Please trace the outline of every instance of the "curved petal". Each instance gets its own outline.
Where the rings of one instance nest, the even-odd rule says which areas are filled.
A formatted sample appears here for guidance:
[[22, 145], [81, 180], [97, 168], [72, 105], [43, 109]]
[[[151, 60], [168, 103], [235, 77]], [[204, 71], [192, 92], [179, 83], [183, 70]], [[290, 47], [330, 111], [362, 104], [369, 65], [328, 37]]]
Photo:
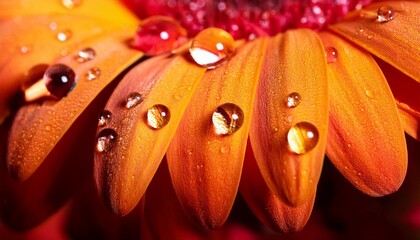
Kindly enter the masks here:
[[414, 80], [380, 59], [375, 59], [380, 67], [386, 78], [393, 93], [395, 99], [399, 108], [400, 116], [403, 122], [405, 130], [408, 134], [418, 140], [420, 140], [420, 103], [419, 98], [420, 88], [420, 84]]
[[[204, 227], [210, 229], [218, 227], [224, 223], [230, 212], [238, 189], [249, 129], [250, 119], [262, 56], [265, 48], [265, 40], [256, 40], [240, 48], [235, 56], [224, 65], [207, 72], [198, 87], [188, 107], [167, 153], [168, 164], [175, 190], [184, 209], [200, 224]], [[212, 124], [212, 115], [216, 108], [225, 103], [233, 103], [240, 107], [244, 114], [244, 123], [238, 131], [230, 135], [222, 136], [217, 134]]]
[[[293, 206], [297, 206], [308, 202], [313, 197], [321, 172], [325, 151], [328, 121], [328, 94], [326, 71], [326, 63], [323, 46], [316, 34], [309, 30], [296, 30], [287, 32], [283, 35], [270, 39], [262, 68], [262, 72], [253, 112], [250, 139], [258, 165], [266, 182], [272, 191], [286, 203]], [[289, 129], [296, 124], [304, 121], [309, 122], [319, 130], [319, 140], [314, 149], [303, 154], [295, 154], [290, 151], [287, 137]], [[301, 97], [301, 104], [295, 108], [289, 108], [286, 103], [289, 93], [298, 92]]]
[[[95, 176], [98, 188], [106, 203], [115, 214], [126, 215], [134, 208], [141, 198], [155, 173], [177, 128], [178, 124], [196, 86], [204, 73], [205, 69], [187, 61], [182, 55], [169, 57], [165, 56], [152, 58], [138, 65], [127, 74], [114, 91], [105, 108], [112, 113], [112, 118], [108, 125], [98, 127], [98, 133], [105, 129], [113, 129], [116, 135], [115, 146], [102, 152], [96, 151], [95, 156]], [[167, 125], [160, 129], [154, 129], [148, 125], [147, 115], [148, 109], [157, 104], [161, 104], [169, 108]], [[126, 108], [126, 99], [133, 92], [141, 94], [141, 99], [137, 106]]]
[[330, 90], [330, 120], [327, 151], [327, 155], [343, 175], [356, 187], [367, 194], [374, 196], [380, 196], [394, 192], [398, 189], [404, 180], [407, 168], [407, 153], [404, 132], [392, 94], [380, 69], [372, 57], [365, 51], [360, 50], [341, 39], [331, 34], [320, 34], [325, 46], [333, 46], [338, 52], [337, 61], [328, 65], [328, 77]]
[[254, 213], [262, 222], [276, 231], [283, 232], [295, 232], [301, 230], [308, 221], [311, 214], [315, 198], [315, 192], [309, 201], [297, 207], [291, 207], [282, 202], [267, 186], [260, 172], [251, 148], [248, 146], [244, 163], [243, 171], [240, 184], [240, 192], [248, 205]]
[[[7, 162], [7, 166], [12, 175], [19, 180], [24, 180], [30, 177], [55, 147], [58, 142], [69, 129], [72, 124], [106, 86], [110, 83], [125, 69], [141, 56], [142, 54], [129, 48], [124, 42], [132, 33], [124, 31], [122, 32], [115, 32], [104, 37], [87, 42], [85, 46], [91, 46], [96, 50], [97, 56], [92, 60], [85, 63], [81, 64], [75, 60], [76, 53], [69, 55], [58, 60], [57, 63], [62, 63], [71, 67], [79, 77], [76, 87], [64, 98], [58, 101], [50, 100], [46, 100], [40, 103], [33, 103], [22, 106], [16, 114], [14, 122], [10, 132], [8, 143]], [[91, 81], [86, 79], [87, 71], [93, 67], [98, 67], [101, 72], [99, 78]], [[67, 146], [68, 149], [73, 146]]]
[[[420, 26], [419, 22], [420, 8], [420, 2], [416, 1], [387, 1], [385, 2], [379, 2], [370, 4], [368, 8], [354, 14], [346, 20], [331, 26], [330, 29], [342, 35], [395, 67], [420, 83], [420, 72], [418, 68], [420, 51]], [[395, 12], [395, 18], [389, 22], [379, 23], [376, 19], [376, 11], [383, 5], [387, 5], [392, 7]]]

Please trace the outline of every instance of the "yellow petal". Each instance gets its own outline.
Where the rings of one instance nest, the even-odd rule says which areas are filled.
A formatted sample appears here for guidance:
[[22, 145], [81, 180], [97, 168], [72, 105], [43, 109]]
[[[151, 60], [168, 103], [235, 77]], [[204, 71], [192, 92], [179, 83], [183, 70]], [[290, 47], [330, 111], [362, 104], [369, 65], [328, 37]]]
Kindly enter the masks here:
[[346, 178], [359, 189], [367, 194], [374, 196], [380, 196], [394, 192], [399, 188], [405, 177], [407, 166], [407, 154], [404, 133], [398, 114], [397, 108], [391, 92], [381, 71], [372, 57], [365, 51], [360, 50], [347, 42], [331, 34], [321, 34], [325, 47], [332, 46], [338, 51], [338, 57], [336, 62], [328, 64], [328, 76], [330, 91], [330, 120], [327, 150], [327, 154], [333, 163]]
[[[135, 67], [127, 74], [114, 91], [105, 108], [112, 113], [112, 118], [109, 124], [98, 127], [98, 134], [107, 127], [116, 131], [115, 146], [106, 151], [95, 153], [95, 176], [98, 187], [108, 206], [115, 213], [119, 215], [126, 215], [134, 208], [141, 198], [155, 173], [177, 128], [178, 124], [196, 86], [204, 73], [205, 69], [187, 61], [182, 55], [173, 57], [163, 56], [149, 59]], [[147, 111], [157, 104], [165, 105], [170, 111], [166, 113], [169, 120], [167, 125], [160, 129], [154, 129], [148, 125]], [[126, 108], [126, 99], [133, 92], [141, 93], [142, 102], [130, 108]]]
[[258, 218], [265, 224], [273, 229], [273, 230], [281, 232], [295, 232], [301, 230], [308, 221], [311, 214], [315, 198], [315, 192], [308, 202], [296, 207], [291, 207], [282, 202], [267, 186], [259, 170], [255, 159], [253, 155], [252, 150], [249, 145], [246, 155], [240, 186], [240, 191], [247, 204]]
[[[85, 42], [86, 46], [93, 47], [97, 53], [96, 57], [92, 60], [85, 63], [81, 64], [75, 60], [76, 52], [69, 55], [58, 60], [57, 63], [62, 63], [71, 67], [75, 72], [79, 79], [75, 88], [67, 96], [60, 100], [46, 100], [41, 103], [34, 103], [23, 106], [18, 110], [9, 136], [7, 166], [12, 175], [18, 179], [24, 180], [31, 176], [38, 167], [54, 148], [73, 123], [105, 87], [115, 79], [117, 75], [139, 58], [142, 54], [129, 48], [124, 41], [132, 34], [126, 31], [124, 32], [115, 32], [104, 37], [87, 42]], [[98, 67], [101, 72], [99, 77], [95, 80], [90, 81], [86, 79], [87, 71], [93, 67]], [[73, 148], [73, 146], [67, 146], [67, 148]]]
[[[271, 190], [287, 204], [295, 206], [307, 203], [314, 195], [321, 171], [325, 151], [328, 121], [328, 94], [326, 71], [326, 63], [323, 46], [316, 34], [309, 30], [296, 30], [287, 32], [283, 35], [270, 39], [264, 61], [255, 103], [250, 134], [250, 139], [258, 165], [266, 182]], [[296, 124], [304, 121], [310, 123], [318, 129], [320, 139], [314, 149], [303, 154], [298, 155], [290, 151], [287, 139], [289, 129]], [[286, 103], [289, 93], [298, 92], [301, 97], [301, 103], [295, 108], [288, 108]]]
[[[169, 168], [176, 192], [184, 209], [191, 215], [193, 219], [206, 228], [212, 229], [221, 226], [225, 221], [231, 209], [238, 189], [248, 135], [252, 106], [254, 98], [262, 56], [265, 48], [265, 40], [256, 40], [240, 48], [235, 56], [224, 65], [207, 72], [194, 94], [167, 153]], [[216, 134], [215, 128], [212, 124], [212, 115], [217, 107], [226, 103], [234, 103], [242, 109], [244, 114], [244, 122], [241, 128], [232, 134], [224, 136]]]
[[[420, 8], [420, 2], [416, 1], [409, 2], [407, 1], [384, 1], [370, 4], [367, 8], [356, 13], [346, 20], [331, 26], [330, 29], [342, 35], [392, 65], [420, 83], [419, 59], [420, 51], [420, 26], [419, 22]], [[376, 13], [379, 7], [384, 5], [390, 6], [395, 10], [395, 15], [394, 19], [388, 22], [380, 23], [376, 21]]]

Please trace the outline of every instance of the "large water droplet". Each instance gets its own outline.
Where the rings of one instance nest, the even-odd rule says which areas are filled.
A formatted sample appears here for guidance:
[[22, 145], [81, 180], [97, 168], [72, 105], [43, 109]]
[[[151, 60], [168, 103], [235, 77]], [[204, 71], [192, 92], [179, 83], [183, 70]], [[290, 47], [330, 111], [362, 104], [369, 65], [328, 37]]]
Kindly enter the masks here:
[[159, 129], [165, 126], [169, 123], [170, 119], [170, 113], [169, 109], [165, 106], [160, 104], [157, 104], [148, 109], [147, 116], [147, 122], [150, 127], [154, 129]]
[[66, 65], [62, 64], [54, 64], [47, 68], [44, 74], [44, 79], [46, 88], [47, 88], [51, 95], [59, 99], [65, 97], [74, 87], [77, 81], [77, 77], [75, 73], [71, 68]]
[[91, 68], [87, 71], [86, 76], [87, 80], [93, 80], [99, 77], [101, 72], [99, 68], [98, 67], [95, 67]]
[[100, 114], [98, 118], [98, 126], [103, 126], [108, 125], [112, 118], [112, 114], [111, 112], [107, 110], [103, 110]]
[[232, 134], [240, 129], [243, 124], [244, 120], [244, 114], [241, 108], [234, 104], [230, 103], [226, 103], [219, 106], [213, 113], [212, 118], [212, 122], [214, 126], [216, 134], [223, 135], [227, 135]]
[[393, 20], [395, 15], [394, 9], [390, 6], [386, 5], [379, 7], [377, 14], [377, 21], [383, 23], [383, 22], [387, 22]]
[[83, 0], [62, 0], [62, 2], [63, 6], [67, 8], [67, 9], [71, 9], [80, 5], [82, 1]]
[[105, 152], [109, 151], [113, 146], [114, 148], [117, 138], [117, 134], [114, 129], [106, 128], [101, 131], [98, 136], [96, 148], [98, 152]]
[[227, 32], [221, 29], [217, 28], [207, 28], [199, 33], [193, 40], [190, 49], [190, 53], [195, 62], [199, 65], [207, 68], [212, 69], [218, 67], [233, 55], [235, 51], [235, 42], [232, 36]]
[[137, 49], [143, 52], [147, 55], [156, 55], [171, 51], [179, 47], [187, 41], [187, 32], [177, 21], [172, 18], [163, 16], [154, 16], [143, 20], [137, 30], [133, 45]]
[[59, 32], [58, 32], [56, 36], [59, 41], [64, 42], [71, 38], [72, 34], [73, 33], [69, 30], [64, 30]]
[[292, 108], [294, 108], [298, 106], [301, 102], [301, 98], [300, 94], [296, 92], [293, 92], [289, 94], [286, 100], [286, 103], [287, 107]]
[[317, 128], [312, 124], [308, 122], [299, 122], [289, 129], [287, 137], [288, 142], [290, 151], [297, 154], [303, 154], [313, 149], [317, 144], [319, 140], [319, 133]]
[[127, 109], [130, 109], [136, 106], [142, 102], [143, 100], [143, 98], [141, 94], [137, 92], [133, 92], [129, 94], [126, 99], [126, 105], [125, 105]]
[[333, 47], [327, 47], [325, 50], [326, 57], [327, 59], [327, 63], [332, 63], [336, 61], [338, 56], [338, 51]]
[[84, 49], [83, 49], [78, 52], [77, 59], [78, 62], [83, 63], [94, 59], [96, 55], [96, 53], [94, 49], [90, 48], [86, 48]]

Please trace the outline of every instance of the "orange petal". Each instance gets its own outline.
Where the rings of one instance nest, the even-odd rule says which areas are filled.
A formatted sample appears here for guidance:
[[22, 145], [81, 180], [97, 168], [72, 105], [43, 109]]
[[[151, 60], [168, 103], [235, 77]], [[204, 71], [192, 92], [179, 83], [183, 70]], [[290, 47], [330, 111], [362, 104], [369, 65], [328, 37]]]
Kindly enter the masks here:
[[420, 103], [419, 98], [420, 88], [420, 84], [414, 80], [380, 59], [376, 59], [389, 84], [392, 91], [395, 99], [397, 103], [402, 121], [406, 132], [413, 137], [418, 140], [420, 140]]
[[[168, 164], [175, 190], [184, 209], [200, 224], [204, 227], [210, 229], [221, 226], [225, 221], [231, 209], [238, 189], [248, 135], [251, 113], [260, 67], [261, 60], [265, 47], [265, 40], [257, 40], [243, 46], [229, 62], [211, 71], [207, 71], [196, 91], [186, 111], [175, 136], [167, 152]], [[226, 103], [233, 103], [240, 107], [244, 114], [244, 123], [238, 131], [226, 136], [217, 135], [212, 124], [212, 115], [217, 107]]]
[[[287, 204], [295, 206], [309, 202], [314, 195], [321, 171], [325, 151], [328, 121], [328, 93], [324, 50], [321, 42], [314, 32], [307, 30], [296, 30], [287, 32], [274, 38], [270, 39], [262, 68], [262, 73], [255, 103], [250, 134], [250, 139], [258, 165], [266, 182], [271, 190]], [[287, 137], [289, 129], [296, 124], [303, 121], [309, 122], [319, 130], [319, 141], [313, 150], [300, 155], [290, 152]], [[302, 100], [299, 106], [295, 108], [288, 108], [286, 103], [289, 93], [298, 92]]]
[[[105, 108], [113, 114], [112, 119], [108, 125], [98, 127], [98, 133], [105, 128], [116, 130], [117, 136], [115, 146], [108, 151], [96, 152], [95, 157], [95, 174], [97, 186], [104, 198], [106, 203], [116, 214], [125, 215], [133, 209], [141, 198], [155, 173], [177, 128], [178, 124], [196, 86], [204, 73], [205, 69], [187, 61], [183, 56], [170, 57], [164, 56], [153, 58], [138, 65], [127, 74], [114, 91]], [[161, 104], [167, 107], [170, 111], [168, 124], [160, 129], [153, 129], [148, 125], [147, 116], [148, 109], [157, 104]], [[126, 98], [133, 92], [141, 93], [143, 100], [139, 105], [126, 109]]]
[[336, 62], [328, 64], [328, 77], [330, 90], [330, 120], [327, 151], [329, 158], [344, 176], [359, 189], [367, 194], [374, 196], [380, 196], [394, 192], [399, 188], [405, 177], [407, 166], [407, 153], [403, 128], [399, 118], [397, 108], [391, 92], [381, 71], [372, 57], [365, 51], [360, 50], [347, 42], [331, 34], [325, 33], [321, 35], [325, 46], [333, 46], [338, 52], [338, 57]]
[[[420, 2], [416, 1], [409, 2], [407, 1], [384, 1], [370, 4], [367, 8], [352, 15], [346, 20], [331, 26], [330, 29], [342, 35], [392, 65], [420, 83], [419, 59], [420, 51], [420, 29], [419, 24], [420, 6]], [[395, 12], [395, 18], [389, 22], [379, 23], [376, 19], [376, 13], [379, 7], [385, 5], [391, 6]]]
[[247, 149], [240, 186], [240, 191], [246, 202], [255, 214], [262, 222], [276, 231], [283, 232], [295, 232], [301, 230], [307, 222], [311, 214], [315, 198], [315, 192], [308, 202], [296, 207], [291, 207], [283, 203], [267, 186], [259, 170], [250, 145]]
[[[78, 63], [75, 58], [77, 52], [60, 59], [57, 62], [65, 64], [73, 68], [79, 78], [77, 85], [66, 97], [58, 101], [52, 100], [46, 100], [41, 103], [36, 103], [28, 104], [20, 108], [16, 115], [9, 137], [8, 144], [8, 151], [7, 166], [12, 175], [18, 179], [24, 180], [31, 176], [38, 167], [54, 148], [59, 141], [69, 129], [72, 124], [106, 86], [115, 79], [117, 75], [139, 58], [142, 54], [129, 48], [124, 42], [131, 34], [131, 32], [114, 32], [114, 33], [89, 42], [85, 42], [86, 46], [94, 47], [98, 55], [92, 60], [82, 64]], [[87, 70], [93, 67], [98, 67], [101, 72], [99, 77], [95, 80], [90, 81], [86, 79]], [[67, 148], [72, 148], [72, 146], [67, 146]]]
[[[125, 26], [119, 26], [96, 19], [89, 16], [57, 15], [51, 16], [42, 16], [20, 17], [14, 18], [0, 23], [0, 45], [4, 49], [0, 57], [0, 74], [3, 78], [0, 82], [0, 124], [9, 111], [9, 102], [12, 96], [18, 92], [22, 84], [30, 78], [30, 73], [34, 67], [40, 64], [48, 64], [70, 54], [87, 47], [93, 47], [92, 39], [100, 37], [105, 34], [111, 34], [110, 31], [125, 31], [125, 33], [115, 33], [117, 40], [126, 41], [130, 39], [135, 31], [134, 27], [129, 25]], [[56, 36], [61, 32], [68, 32], [69, 38], [65, 41], [59, 41]], [[123, 44], [116, 44], [119, 46]]]

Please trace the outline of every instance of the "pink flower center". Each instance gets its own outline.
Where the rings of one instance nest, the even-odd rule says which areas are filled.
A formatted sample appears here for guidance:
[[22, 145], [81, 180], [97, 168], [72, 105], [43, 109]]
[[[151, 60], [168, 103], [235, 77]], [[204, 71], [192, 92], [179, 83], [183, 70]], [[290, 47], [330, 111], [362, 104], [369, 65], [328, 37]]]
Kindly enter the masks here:
[[152, 0], [148, 1], [140, 0], [123, 0], [141, 19], [156, 15], [162, 15], [171, 17], [177, 20], [188, 32], [188, 36], [192, 37], [202, 30], [209, 27], [216, 27], [221, 28], [227, 31], [236, 39], [252, 39], [258, 36], [264, 36], [273, 35], [294, 28], [310, 28], [316, 30], [320, 30], [329, 24], [336, 22], [341, 19], [350, 11], [356, 8], [360, 8], [372, 2], [372, 0], [268, 0], [253, 0], [249, 1], [241, 0], [182, 0], [178, 1], [172, 0]]

